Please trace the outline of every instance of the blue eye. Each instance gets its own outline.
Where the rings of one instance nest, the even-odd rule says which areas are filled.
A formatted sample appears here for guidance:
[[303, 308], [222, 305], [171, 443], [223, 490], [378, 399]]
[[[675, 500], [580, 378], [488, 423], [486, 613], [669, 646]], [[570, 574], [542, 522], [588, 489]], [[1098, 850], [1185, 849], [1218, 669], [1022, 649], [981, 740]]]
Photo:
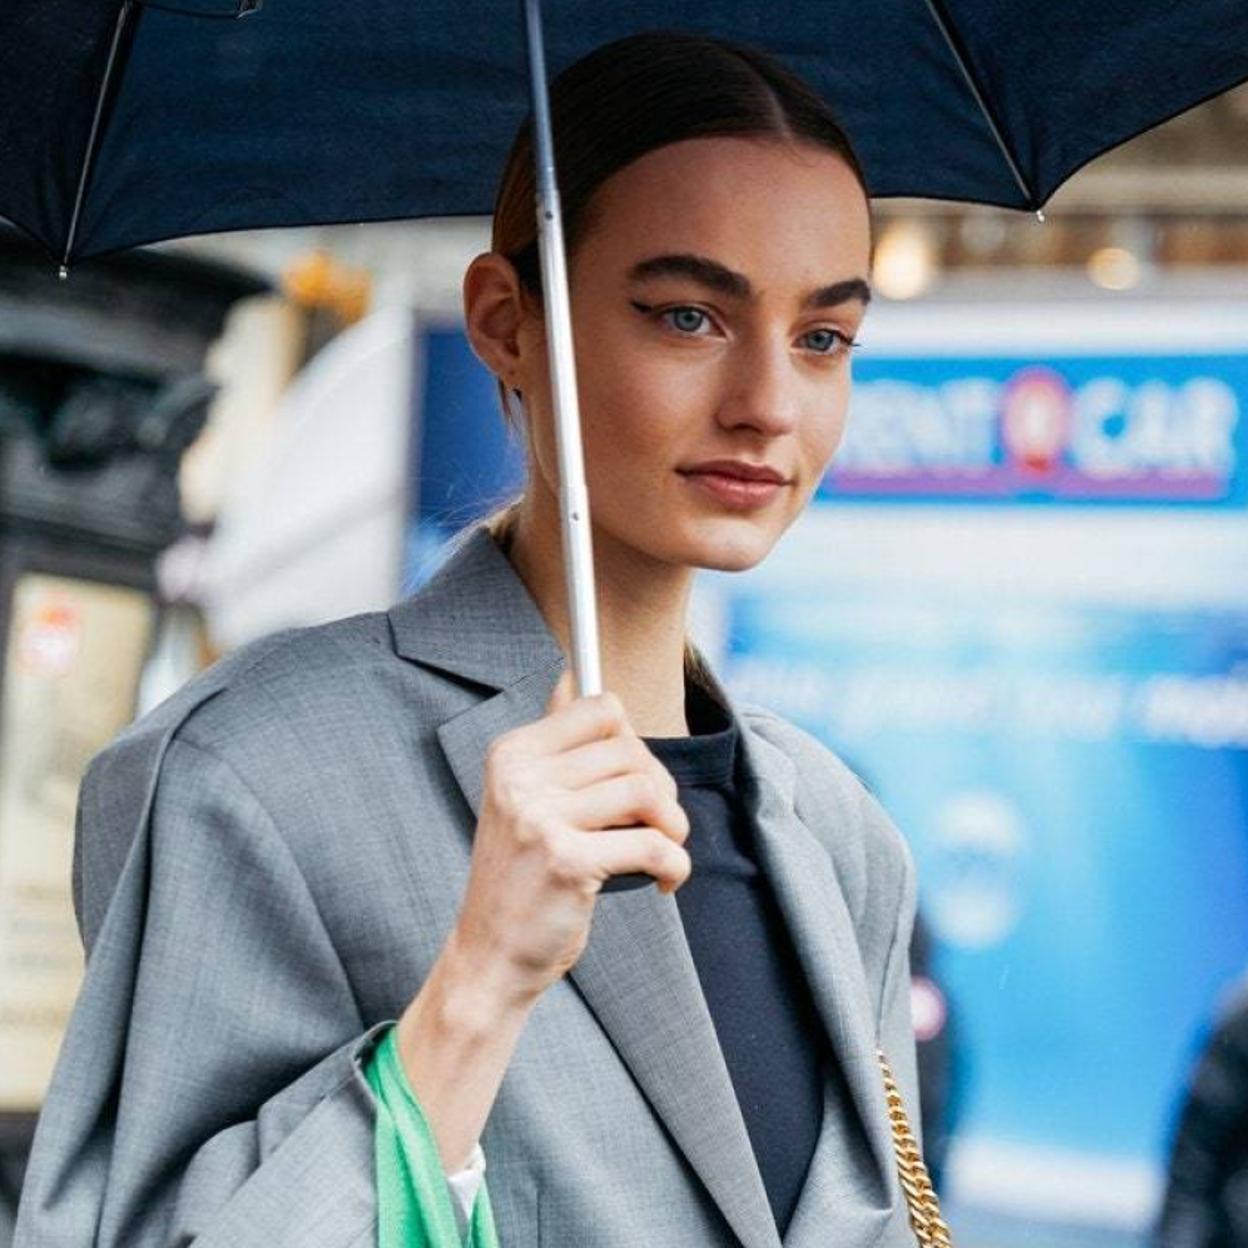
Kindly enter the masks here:
[[693, 306], [669, 308], [661, 314], [679, 332], [691, 334], [697, 334], [703, 323], [710, 323], [706, 313]]
[[856, 344], [838, 331], [826, 328], [821, 328], [810, 332], [804, 337], [817, 353], [830, 355], [836, 353], [837, 343], [848, 349]]

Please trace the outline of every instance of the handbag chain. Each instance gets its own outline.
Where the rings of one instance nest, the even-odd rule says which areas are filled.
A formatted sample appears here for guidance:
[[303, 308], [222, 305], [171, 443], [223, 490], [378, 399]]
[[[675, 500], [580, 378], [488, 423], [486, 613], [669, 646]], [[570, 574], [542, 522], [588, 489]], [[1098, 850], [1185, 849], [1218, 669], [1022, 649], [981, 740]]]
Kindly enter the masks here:
[[909, 1123], [902, 1097], [884, 1052], [878, 1049], [876, 1055], [882, 1073], [895, 1156], [901, 1184], [906, 1199], [910, 1223], [920, 1248], [952, 1248], [949, 1228], [942, 1219], [938, 1200]]

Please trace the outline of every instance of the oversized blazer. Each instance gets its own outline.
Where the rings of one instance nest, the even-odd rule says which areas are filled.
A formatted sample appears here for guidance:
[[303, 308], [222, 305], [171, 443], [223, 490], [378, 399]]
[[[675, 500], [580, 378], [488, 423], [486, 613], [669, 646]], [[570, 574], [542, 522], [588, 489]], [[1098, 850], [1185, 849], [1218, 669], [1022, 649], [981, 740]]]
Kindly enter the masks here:
[[[133, 725], [92, 761], [80, 794], [73, 880], [76, 911], [89, 960], [38, 1128], [16, 1229], [16, 1248], [357, 1248], [375, 1243], [374, 1102], [361, 1068], [371, 1045], [419, 989], [455, 920], [467, 878], [487, 746], [497, 734], [539, 718], [566, 659], [526, 588], [484, 527], [474, 528], [424, 587], [392, 609], [275, 635], [234, 652]], [[781, 1243], [672, 896], [651, 888], [600, 896], [585, 954], [536, 1004], [482, 1134], [489, 1190], [504, 1248], [777, 1248]], [[823, 1128], [785, 1248], [899, 1248], [913, 1243], [896, 1177], [876, 1047], [887, 1050], [917, 1128], [918, 1104], [909, 1004], [908, 944], [915, 894], [912, 860], [894, 828], [845, 765], [812, 737], [766, 709], [733, 702], [713, 677], [711, 689], [738, 720], [760, 862], [774, 889], [837, 1063], [825, 1089]]]

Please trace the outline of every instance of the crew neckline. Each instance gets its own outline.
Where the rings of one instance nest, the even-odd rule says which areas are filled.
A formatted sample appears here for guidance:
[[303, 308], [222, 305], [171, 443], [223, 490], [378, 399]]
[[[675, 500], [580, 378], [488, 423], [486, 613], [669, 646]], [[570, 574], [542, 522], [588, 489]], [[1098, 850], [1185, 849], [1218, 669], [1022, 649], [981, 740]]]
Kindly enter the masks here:
[[737, 751], [738, 729], [732, 714], [699, 683], [686, 675], [686, 717], [691, 730], [688, 736], [664, 737], [642, 737], [644, 742], [671, 773], [679, 786], [704, 786], [723, 785], [732, 779]]

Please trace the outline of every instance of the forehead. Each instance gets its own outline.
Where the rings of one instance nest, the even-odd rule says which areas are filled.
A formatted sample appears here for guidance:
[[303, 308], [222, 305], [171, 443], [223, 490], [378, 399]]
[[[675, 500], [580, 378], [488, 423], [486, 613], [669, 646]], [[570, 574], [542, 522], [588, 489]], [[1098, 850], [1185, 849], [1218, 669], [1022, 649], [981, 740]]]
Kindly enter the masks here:
[[807, 143], [796, 145], [768, 138], [708, 137], [681, 141], [652, 151], [609, 177], [591, 199], [588, 227], [578, 246], [578, 257], [610, 271], [626, 271], [636, 259], [658, 252], [689, 253], [710, 256], [752, 277], [764, 288], [803, 281], [824, 282], [836, 277], [866, 275], [870, 248], [868, 207], [864, 193], [848, 165], [833, 151]]

